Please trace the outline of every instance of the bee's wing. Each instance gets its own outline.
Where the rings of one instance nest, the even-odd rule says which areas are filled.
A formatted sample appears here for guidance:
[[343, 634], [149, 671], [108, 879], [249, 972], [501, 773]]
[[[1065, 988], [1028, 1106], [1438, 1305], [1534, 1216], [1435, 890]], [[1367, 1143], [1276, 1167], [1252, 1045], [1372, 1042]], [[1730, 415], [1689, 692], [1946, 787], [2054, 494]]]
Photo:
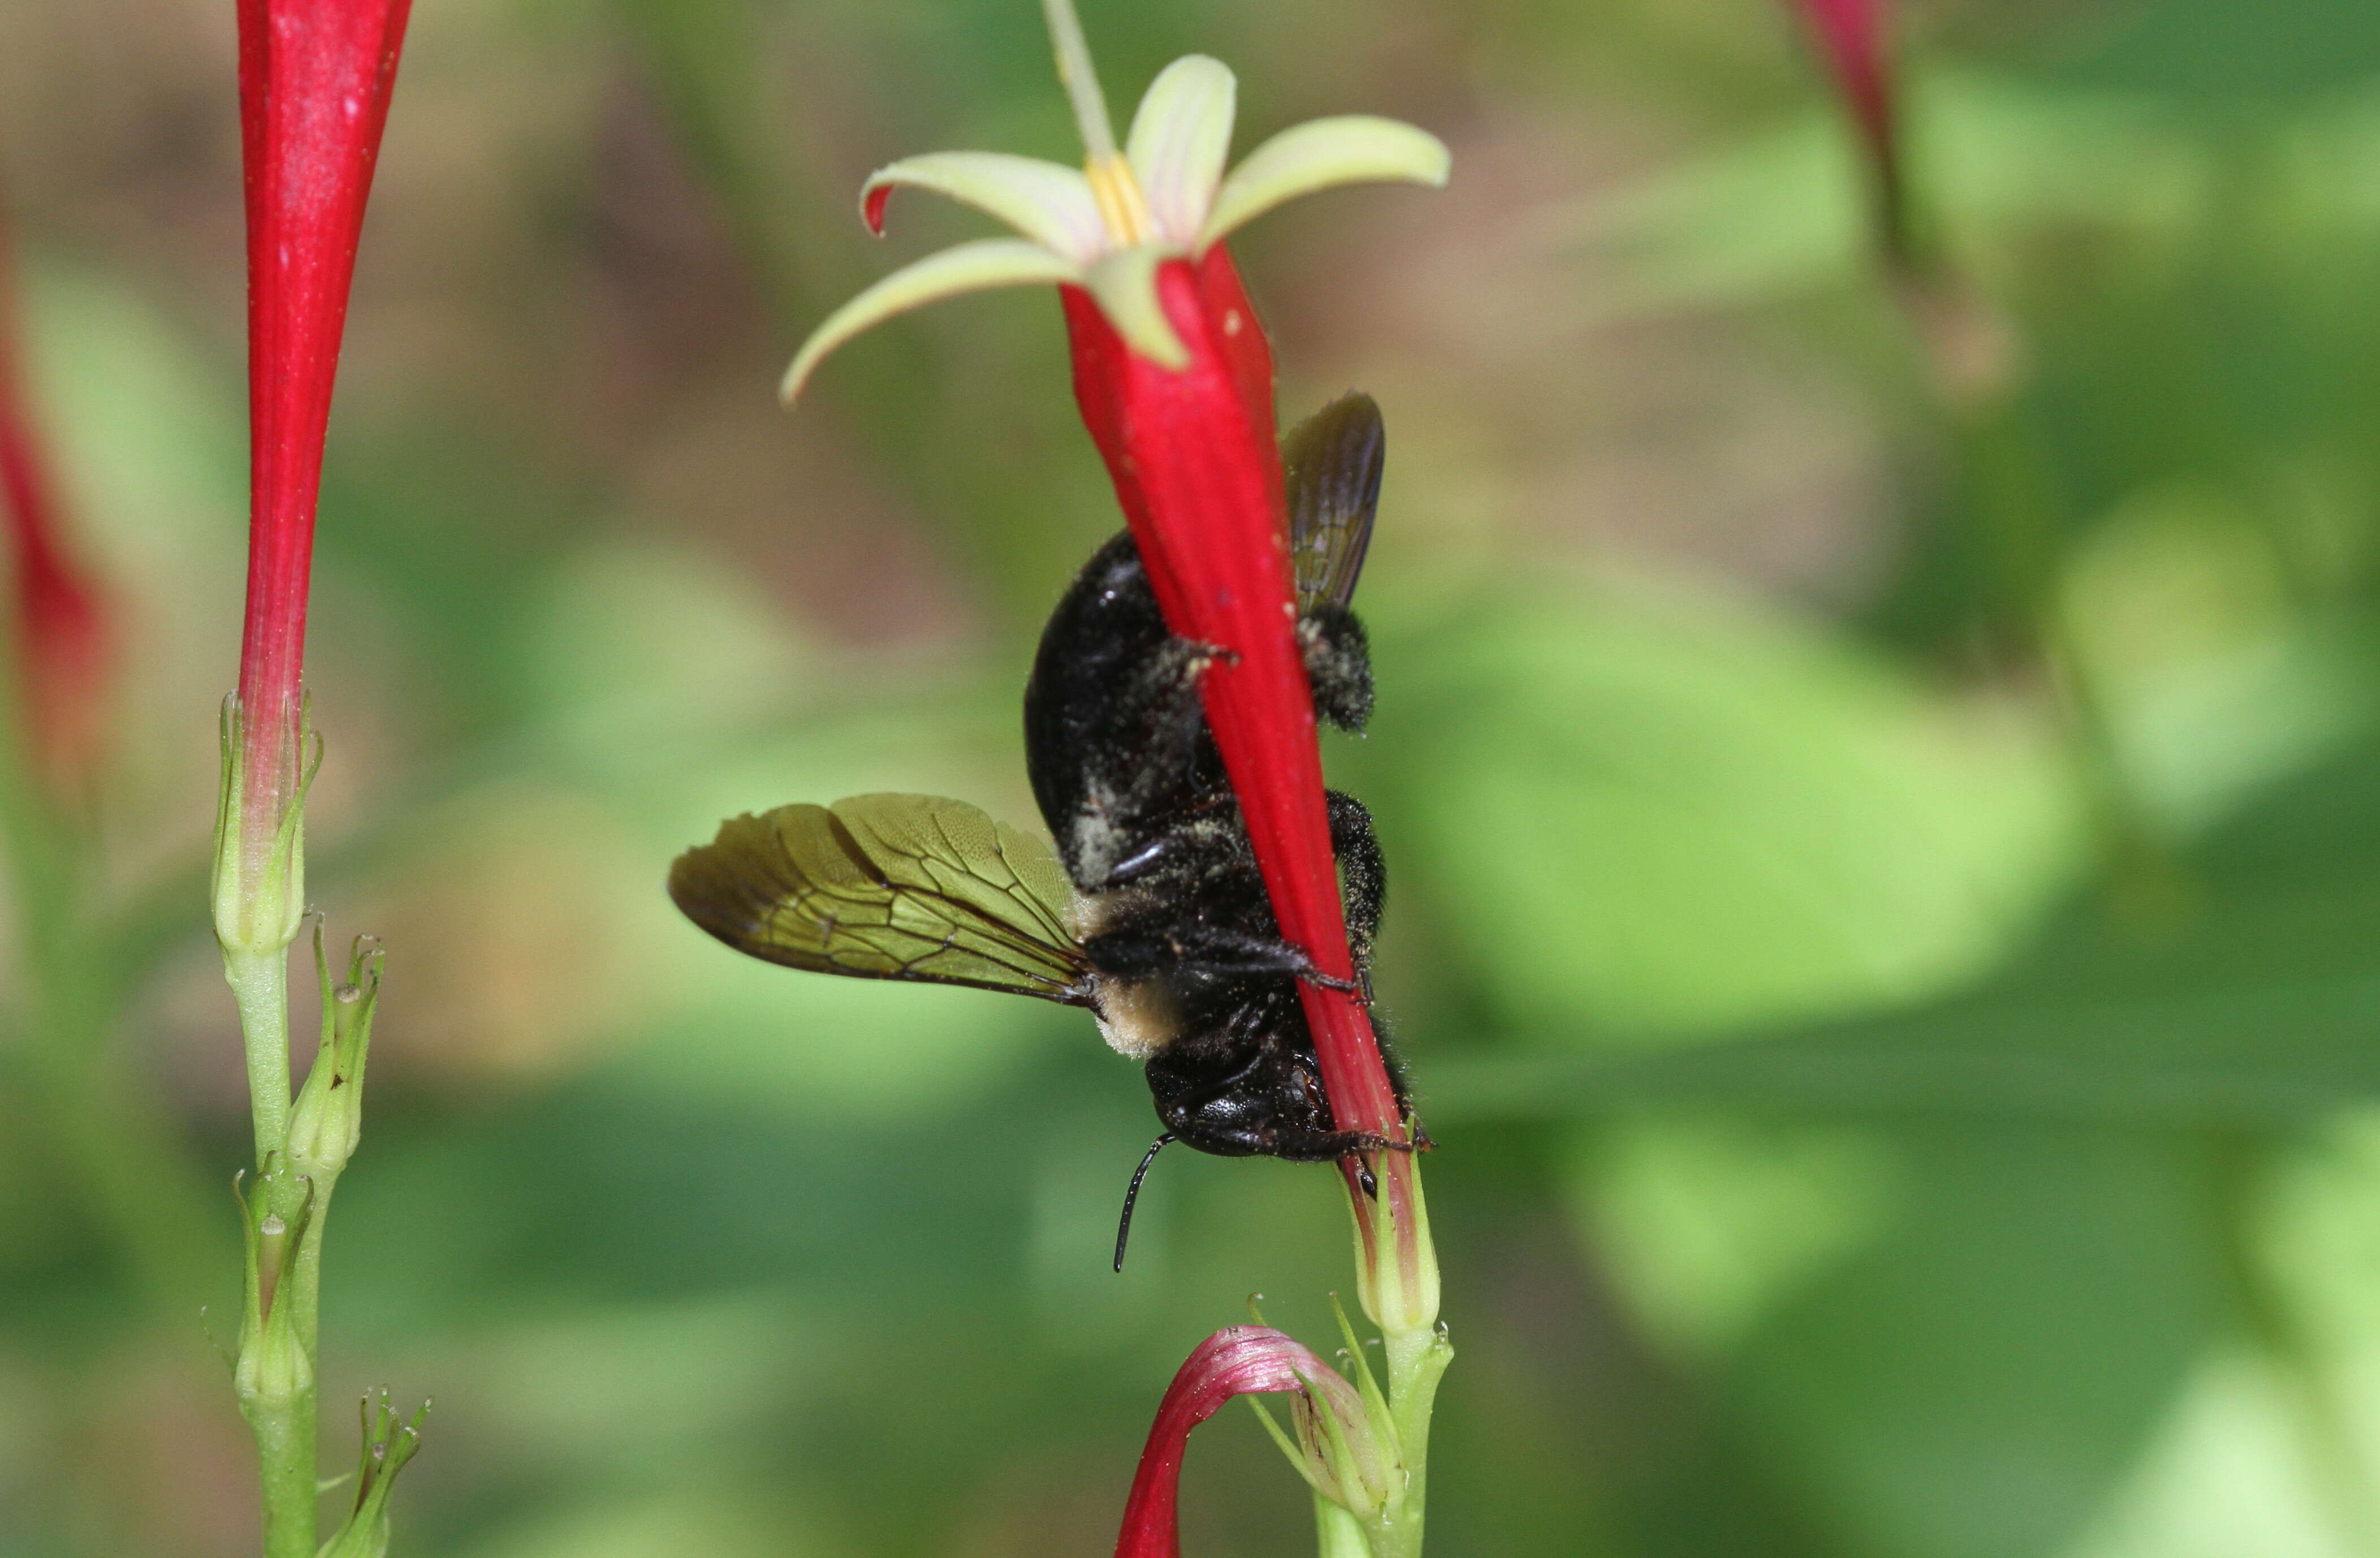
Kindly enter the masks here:
[[1378, 406], [1368, 395], [1352, 391], [1299, 423], [1284, 441], [1282, 451], [1289, 498], [1290, 544], [1301, 609], [1327, 601], [1344, 607], [1352, 599], [1370, 540], [1384, 461], [1384, 432]]
[[829, 808], [803, 803], [727, 820], [711, 844], [687, 851], [673, 864], [668, 884], [673, 900], [698, 926], [739, 951], [789, 967], [862, 977], [956, 984], [1029, 994], [1069, 1004], [1088, 1004], [1088, 968], [1063, 919], [1072, 893], [1049, 845], [959, 801], [925, 796], [881, 794], [848, 797]]

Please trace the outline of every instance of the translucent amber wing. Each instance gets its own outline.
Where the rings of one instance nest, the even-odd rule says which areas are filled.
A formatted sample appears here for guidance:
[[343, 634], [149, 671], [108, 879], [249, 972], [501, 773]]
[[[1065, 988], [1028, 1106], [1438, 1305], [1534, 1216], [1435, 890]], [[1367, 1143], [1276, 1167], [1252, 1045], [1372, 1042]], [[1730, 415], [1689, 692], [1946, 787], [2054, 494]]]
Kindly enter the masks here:
[[788, 967], [861, 977], [944, 983], [1020, 992], [1070, 1004], [1088, 1004], [1087, 967], [1063, 917], [1072, 892], [1049, 846], [957, 800], [910, 795], [867, 795], [821, 806], [799, 804], [728, 820], [711, 844], [690, 850], [674, 862], [668, 884], [674, 901], [698, 926], [739, 951]]
[[1384, 432], [1376, 402], [1357, 391], [1342, 396], [1302, 422], [1285, 439], [1282, 451], [1289, 501], [1291, 551], [1301, 609], [1326, 601], [1343, 606], [1352, 600], [1369, 544], [1384, 465]]

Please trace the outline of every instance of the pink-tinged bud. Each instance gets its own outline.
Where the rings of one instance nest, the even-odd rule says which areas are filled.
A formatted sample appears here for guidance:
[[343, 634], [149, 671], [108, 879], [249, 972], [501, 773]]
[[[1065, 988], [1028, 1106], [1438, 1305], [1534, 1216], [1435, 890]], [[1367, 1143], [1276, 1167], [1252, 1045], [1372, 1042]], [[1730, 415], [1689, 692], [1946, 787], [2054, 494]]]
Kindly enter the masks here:
[[1128, 1499], [1116, 1550], [1117, 1558], [1179, 1558], [1178, 1485], [1189, 1433], [1232, 1398], [1242, 1394], [1292, 1393], [1303, 1474], [1326, 1498], [1376, 1509], [1393, 1479], [1392, 1457], [1370, 1421], [1364, 1398], [1346, 1380], [1294, 1339], [1270, 1327], [1241, 1326], [1220, 1330], [1199, 1344], [1175, 1375], [1159, 1408]]
[[1887, 0], [1794, 0], [1815, 36], [1858, 133], [1875, 187], [1878, 230], [1888, 259], [1898, 264], [1907, 262], [1909, 239], [1900, 160]]
[[[1155, 272], [1158, 298], [1188, 359], [1172, 369], [1134, 350], [1085, 288], [1062, 287], [1080, 414], [1105, 460], [1168, 625], [1179, 636], [1231, 651], [1203, 679], [1203, 701], [1283, 932], [1330, 975], [1350, 980], [1354, 972], [1328, 823], [1314, 712], [1295, 635], [1295, 592], [1287, 547], [1286, 495], [1275, 433], [1271, 351], [1225, 247], [1218, 242], [1197, 259], [1166, 259]], [[1402, 1139], [1405, 1128], [1362, 999], [1304, 980], [1299, 985], [1337, 1127]]]
[[1376, 1179], [1377, 1193], [1367, 1193], [1351, 1166], [1344, 1169], [1354, 1220], [1359, 1305], [1393, 1349], [1427, 1345], [1436, 1335], [1440, 1302], [1440, 1277], [1420, 1174], [1412, 1154], [1383, 1154]]
[[0, 228], [0, 517], [5, 517], [13, 567], [17, 669], [27, 745], [37, 768], [54, 795], [69, 799], [84, 793], [104, 753], [105, 692], [112, 659], [112, 637], [101, 601], [67, 555], [64, 543], [65, 518], [56, 486], [35, 427], [13, 327], [14, 277], [5, 228]]
[[249, 578], [238, 689], [226, 713], [225, 797], [218, 831], [216, 927], [227, 948], [276, 952], [294, 937], [302, 906], [302, 830], [298, 820], [309, 768], [302, 676], [311, 547], [325, 433], [358, 240], [409, 8], [409, 0], [238, 0], [239, 79], [249, 257], [251, 519]]

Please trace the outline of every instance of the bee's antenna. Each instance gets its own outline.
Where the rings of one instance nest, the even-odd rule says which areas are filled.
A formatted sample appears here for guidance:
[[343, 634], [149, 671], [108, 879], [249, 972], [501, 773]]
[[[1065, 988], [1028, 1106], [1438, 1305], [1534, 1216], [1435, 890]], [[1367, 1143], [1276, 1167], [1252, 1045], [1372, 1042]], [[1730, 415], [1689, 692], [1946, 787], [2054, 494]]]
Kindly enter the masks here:
[[1177, 1138], [1172, 1133], [1160, 1134], [1148, 1150], [1132, 1177], [1123, 1207], [1115, 1249], [1113, 1270], [1120, 1274], [1123, 1265], [1128, 1237], [1136, 1200], [1144, 1180], [1159, 1152]]

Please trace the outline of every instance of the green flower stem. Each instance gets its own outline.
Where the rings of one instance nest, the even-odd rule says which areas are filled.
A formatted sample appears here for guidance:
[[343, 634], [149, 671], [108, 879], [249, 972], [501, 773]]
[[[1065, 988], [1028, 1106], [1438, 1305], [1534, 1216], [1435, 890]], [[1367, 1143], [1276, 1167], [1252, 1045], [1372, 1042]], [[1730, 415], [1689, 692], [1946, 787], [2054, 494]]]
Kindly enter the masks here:
[[1371, 1534], [1372, 1558], [1417, 1558], [1422, 1552], [1426, 1509], [1428, 1439], [1437, 1388], [1454, 1353], [1443, 1332], [1433, 1326], [1383, 1338], [1390, 1414], [1407, 1478], [1402, 1498], [1391, 1506], [1394, 1515]]
[[286, 949], [261, 952], [225, 947], [225, 978], [233, 992], [241, 1025], [249, 1085], [257, 1166], [261, 1174], [285, 1141], [291, 1102]]
[[[240, 1018], [250, 1088], [261, 1211], [301, 1230], [273, 1290], [272, 1311], [288, 1321], [296, 1356], [261, 1362], [244, 1357], [239, 1369], [241, 1408], [253, 1431], [258, 1453], [267, 1558], [315, 1558], [318, 1544], [317, 1397], [315, 1379], [322, 1246], [332, 1184], [325, 1175], [310, 1183], [283, 1166], [291, 1105], [286, 950], [266, 952], [225, 947], [225, 967]], [[245, 1334], [244, 1348], [271, 1354], [275, 1350], [269, 1337]]]
[[303, 1384], [284, 1392], [252, 1397], [242, 1405], [259, 1451], [264, 1531], [263, 1558], [315, 1558], [317, 1548], [316, 1390], [310, 1375]]

